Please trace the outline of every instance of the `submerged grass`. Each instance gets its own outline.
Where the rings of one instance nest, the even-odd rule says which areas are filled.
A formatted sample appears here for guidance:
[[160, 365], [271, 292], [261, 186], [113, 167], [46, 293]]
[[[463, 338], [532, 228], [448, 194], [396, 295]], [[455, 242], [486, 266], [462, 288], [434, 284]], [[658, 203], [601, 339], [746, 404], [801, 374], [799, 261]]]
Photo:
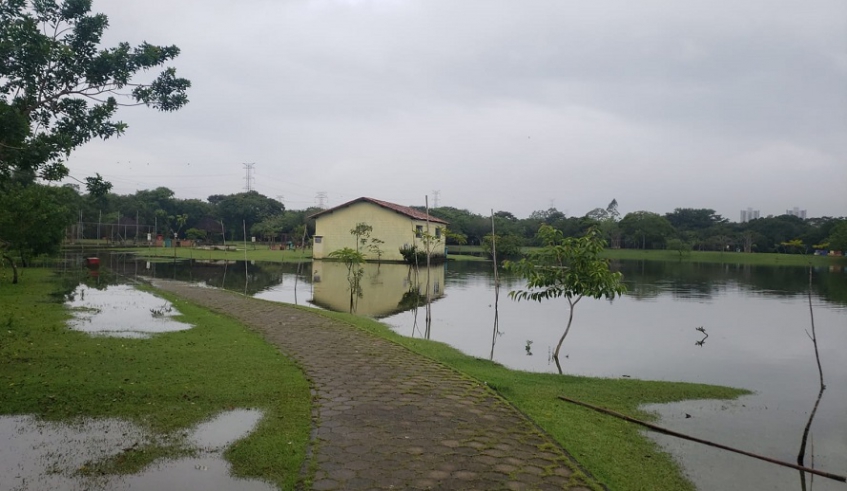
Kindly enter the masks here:
[[412, 351], [440, 362], [487, 385], [509, 401], [551, 435], [591, 473], [601, 482], [616, 491], [694, 490], [694, 486], [682, 476], [679, 466], [636, 426], [557, 399], [560, 394], [648, 421], [657, 419], [655, 415], [639, 409], [644, 404], [670, 402], [693, 399], [731, 399], [750, 393], [746, 390], [700, 384], [583, 377], [527, 372], [508, 369], [496, 363], [471, 357], [443, 343], [400, 336], [378, 321], [348, 314], [319, 311], [322, 315], [353, 325], [366, 331], [404, 346]]
[[[172, 248], [135, 248], [127, 250], [141, 257], [153, 259], [160, 258], [165, 259], [169, 258], [186, 259], [230, 260], [236, 261], [245, 259], [245, 249], [227, 251], [184, 247]], [[311, 260], [312, 256], [311, 250], [270, 250], [261, 246], [255, 249], [248, 245], [246, 252], [246, 259], [252, 261], [291, 262], [298, 262]]]
[[[176, 255], [173, 248], [135, 248], [126, 250], [148, 260], [166, 262], [175, 259], [192, 259], [225, 260], [236, 261], [245, 259], [245, 251], [241, 249], [236, 251], [228, 251], [185, 248], [176, 248]], [[312, 250], [272, 250], [262, 247], [253, 250], [249, 245], [246, 251], [246, 258], [251, 261], [294, 262], [310, 261], [312, 257]], [[449, 254], [448, 259], [452, 261], [489, 261], [485, 257], [457, 254]]]
[[[261, 408], [265, 415], [254, 432], [232, 445], [226, 454], [236, 475], [265, 479], [289, 490], [294, 487], [310, 436], [310, 386], [298, 367], [260, 337], [228, 317], [215, 314], [173, 296], [161, 294], [182, 313], [175, 319], [195, 325], [189, 330], [157, 335], [150, 339], [94, 337], [64, 327], [70, 313], [64, 308], [56, 276], [49, 270], [27, 268], [26, 280], [17, 285], [0, 284], [0, 414], [32, 414], [47, 420], [62, 421], [84, 416], [128, 419], [161, 435], [180, 432], [222, 411], [238, 408]], [[136, 449], [101, 465], [100, 471], [133, 473], [158, 458], [175, 456], [187, 451], [178, 444], [162, 443]]]

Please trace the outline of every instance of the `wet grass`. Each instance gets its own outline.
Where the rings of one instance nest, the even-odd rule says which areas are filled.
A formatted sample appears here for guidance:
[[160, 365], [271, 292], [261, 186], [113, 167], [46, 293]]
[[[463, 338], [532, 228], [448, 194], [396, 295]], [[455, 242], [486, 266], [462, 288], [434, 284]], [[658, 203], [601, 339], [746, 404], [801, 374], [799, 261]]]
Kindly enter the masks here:
[[[610, 249], [606, 249], [602, 254], [605, 258], [614, 259], [660, 261], [741, 264], [783, 266], [847, 266], [847, 258], [796, 254], [760, 253], [727, 252], [713, 251], [692, 251], [681, 254], [675, 251], [669, 250]], [[455, 251], [456, 255], [475, 253], [482, 253], [483, 249], [479, 246], [450, 246], [450, 252]], [[525, 247], [524, 252], [535, 248]], [[451, 254], [451, 258], [455, 256]]]
[[395, 333], [382, 323], [353, 315], [321, 311], [321, 315], [345, 322], [406, 347], [415, 352], [440, 362], [487, 385], [532, 419], [554, 438], [603, 484], [616, 491], [674, 491], [693, 490], [694, 486], [684, 478], [678, 465], [636, 426], [557, 399], [560, 394], [648, 421], [655, 420], [657, 416], [639, 409], [641, 405], [695, 399], [732, 399], [750, 392], [744, 390], [699, 384], [585, 377], [525, 372], [508, 369], [496, 363], [468, 356], [443, 343], [405, 337]]
[[713, 251], [692, 251], [681, 255], [677, 252], [668, 250], [606, 249], [603, 254], [606, 258], [615, 259], [688, 262], [764, 265], [777, 266], [816, 266], [847, 265], [847, 260], [842, 257], [834, 257], [794, 254], [760, 253], [727, 252]]
[[[64, 327], [70, 313], [63, 307], [58, 278], [49, 270], [28, 268], [26, 278], [19, 285], [0, 284], [0, 414], [32, 414], [47, 420], [64, 421], [83, 416], [102, 418], [113, 417], [130, 420], [159, 434], [180, 433], [222, 411], [237, 408], [261, 408], [266, 414], [254, 432], [231, 446], [226, 453], [236, 475], [265, 479], [285, 489], [293, 488], [303, 461], [310, 430], [310, 388], [301, 371], [275, 348], [230, 318], [214, 314], [180, 299], [163, 294], [182, 314], [175, 319], [197, 326], [189, 330], [158, 335], [148, 339], [93, 337]], [[181, 445], [164, 443], [136, 449], [103, 465], [99, 472], [133, 472], [159, 458], [175, 456], [186, 451]]]

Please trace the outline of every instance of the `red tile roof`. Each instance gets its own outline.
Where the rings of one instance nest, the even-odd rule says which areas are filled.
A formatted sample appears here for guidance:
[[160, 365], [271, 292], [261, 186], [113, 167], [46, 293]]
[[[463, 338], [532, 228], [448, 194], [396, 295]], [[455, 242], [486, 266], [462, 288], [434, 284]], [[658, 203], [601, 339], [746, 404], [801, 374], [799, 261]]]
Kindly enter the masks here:
[[359, 202], [368, 202], [376, 205], [396, 212], [414, 219], [424, 221], [428, 218], [430, 222], [444, 224], [448, 224], [449, 222], [432, 216], [412, 208], [388, 202], [366, 197], [361, 197], [331, 208], [327, 209], [307, 217], [310, 218], [315, 218], [342, 208], [347, 207]]

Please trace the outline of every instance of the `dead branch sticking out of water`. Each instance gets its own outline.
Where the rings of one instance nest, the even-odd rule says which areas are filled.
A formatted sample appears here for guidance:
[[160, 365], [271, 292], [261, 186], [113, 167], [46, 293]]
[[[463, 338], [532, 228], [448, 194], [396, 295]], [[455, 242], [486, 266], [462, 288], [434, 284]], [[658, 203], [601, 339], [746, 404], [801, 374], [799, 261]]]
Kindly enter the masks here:
[[806, 332], [812, 341], [815, 353], [819, 376], [819, 392], [812, 411], [805, 426], [797, 459], [798, 465], [804, 465], [804, 461], [806, 445], [812, 423], [817, 411], [823, 394], [826, 388], [824, 382], [822, 368], [817, 341], [812, 304], [812, 269], [810, 266], [809, 271], [809, 278], [808, 301], [811, 325], [811, 335], [807, 330]]
[[656, 432], [688, 440], [755, 458], [763, 461], [820, 476], [830, 479], [842, 482], [847, 482], [847, 477], [798, 465], [745, 451], [687, 435], [663, 428], [625, 415], [608, 409], [596, 406], [569, 398], [564, 396], [557, 396], [561, 400], [581, 406], [648, 428]]
[[499, 294], [500, 284], [496, 251], [496, 239], [493, 209], [491, 209], [492, 237], [492, 255], [494, 271], [494, 290], [495, 294], [494, 311], [494, 318], [492, 338], [490, 358], [493, 362], [494, 349], [499, 331]]

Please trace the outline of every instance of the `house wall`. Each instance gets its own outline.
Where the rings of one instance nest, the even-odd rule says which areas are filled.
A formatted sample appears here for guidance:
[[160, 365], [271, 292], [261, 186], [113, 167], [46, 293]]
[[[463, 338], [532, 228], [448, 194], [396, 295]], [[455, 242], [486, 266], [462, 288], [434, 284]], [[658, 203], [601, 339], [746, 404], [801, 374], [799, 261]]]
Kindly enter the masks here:
[[[398, 250], [405, 245], [416, 245], [419, 249], [424, 247], [423, 241], [415, 236], [415, 229], [418, 224], [426, 231], [426, 222], [418, 220], [368, 202], [358, 202], [351, 205], [317, 217], [315, 237], [313, 244], [313, 259], [324, 259], [333, 251], [347, 247], [356, 249], [356, 237], [349, 232], [359, 223], [366, 223], [372, 227], [371, 237], [385, 241], [379, 246], [383, 250], [382, 261], [402, 261], [403, 257]], [[445, 242], [443, 235], [439, 242], [433, 245], [432, 252], [436, 254], [444, 254]], [[369, 260], [376, 261], [378, 256], [368, 251], [366, 246], [359, 249]], [[431, 222], [429, 226], [430, 234], [435, 235], [437, 227], [444, 231], [445, 225]]]

